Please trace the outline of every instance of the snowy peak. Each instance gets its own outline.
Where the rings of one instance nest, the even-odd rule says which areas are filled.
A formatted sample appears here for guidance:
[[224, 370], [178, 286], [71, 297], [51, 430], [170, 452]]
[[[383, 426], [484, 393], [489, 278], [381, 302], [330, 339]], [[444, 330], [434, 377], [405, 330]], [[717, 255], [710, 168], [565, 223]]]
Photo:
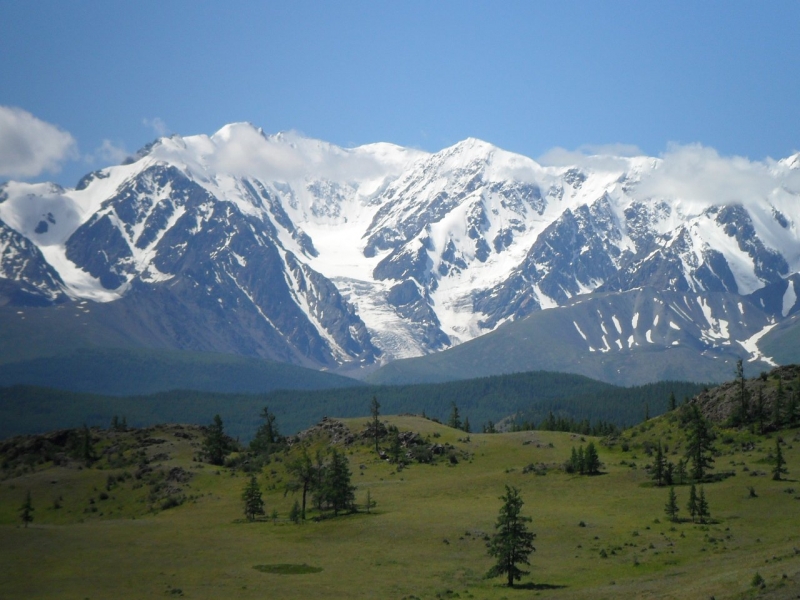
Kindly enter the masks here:
[[[290, 131], [269, 135], [249, 123], [232, 123], [213, 134], [163, 137], [140, 151], [132, 162], [86, 175], [74, 190], [11, 182], [0, 187], [0, 274], [5, 302], [49, 304], [73, 298], [132, 303], [156, 312], [161, 301], [174, 309], [159, 327], [177, 345], [267, 355], [320, 366], [359, 364], [429, 353], [467, 341], [542, 310], [573, 305], [591, 293], [612, 296], [650, 288], [658, 294], [680, 294], [686, 315], [678, 334], [663, 323], [651, 332], [652, 344], [667, 349], [676, 341], [701, 348], [746, 348], [755, 357], [753, 336], [795, 313], [793, 274], [800, 272], [800, 155], [767, 164], [720, 158], [714, 151], [691, 145], [659, 157], [580, 156], [574, 163], [546, 166], [473, 137], [433, 154], [381, 142], [346, 149]], [[578, 323], [590, 347], [634, 351], [626, 340], [648, 340], [646, 331], [597, 334], [603, 327]], [[203, 317], [194, 327], [178, 321], [193, 311]], [[709, 327], [689, 327], [688, 322], [703, 318]], [[702, 307], [710, 307], [717, 325], [710, 324]]]

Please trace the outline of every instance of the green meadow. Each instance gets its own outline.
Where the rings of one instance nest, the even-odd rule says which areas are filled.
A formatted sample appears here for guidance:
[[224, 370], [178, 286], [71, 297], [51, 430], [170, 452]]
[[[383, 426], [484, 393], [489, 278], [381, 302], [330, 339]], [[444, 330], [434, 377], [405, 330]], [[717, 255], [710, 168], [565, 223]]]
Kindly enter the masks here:
[[[89, 469], [74, 461], [38, 461], [5, 453], [0, 493], [0, 598], [133, 598], [156, 597], [217, 598], [586, 598], [794, 598], [800, 594], [800, 430], [785, 430], [764, 437], [740, 430], [717, 430], [714, 471], [721, 480], [703, 485], [712, 516], [708, 524], [692, 523], [687, 513], [688, 486], [676, 486], [680, 521], [672, 523], [664, 512], [669, 488], [654, 486], [647, 470], [647, 446], [661, 440], [671, 461], [678, 461], [685, 449], [684, 431], [675, 413], [670, 413], [627, 430], [611, 440], [566, 433], [535, 431], [495, 434], [467, 434], [421, 417], [388, 415], [381, 420], [436, 443], [453, 445], [455, 459], [401, 468], [379, 458], [369, 438], [345, 446], [360, 511], [334, 518], [311, 507], [306, 521], [295, 525], [287, 516], [300, 494], [286, 493], [286, 464], [298, 449], [276, 454], [257, 474], [267, 514], [251, 523], [244, 518], [241, 495], [250, 475], [237, 468], [217, 467], [195, 460], [203, 434], [194, 426], [163, 426], [127, 432], [92, 430], [99, 459]], [[484, 541], [493, 531], [505, 484], [519, 488], [535, 539], [529, 574], [514, 588], [505, 587], [503, 578], [486, 579], [491, 562]], [[603, 474], [589, 477], [566, 473], [562, 468], [573, 448], [593, 441], [598, 446]], [[772, 481], [772, 460], [778, 436], [787, 465], [786, 481]], [[33, 521], [24, 528], [19, 511], [29, 490], [34, 504]], [[327, 449], [331, 441], [322, 434], [309, 440], [311, 451]], [[363, 432], [367, 419], [343, 420], [353, 433]], [[376, 506], [365, 512], [367, 491]], [[757, 573], [764, 585], [752, 585]]]

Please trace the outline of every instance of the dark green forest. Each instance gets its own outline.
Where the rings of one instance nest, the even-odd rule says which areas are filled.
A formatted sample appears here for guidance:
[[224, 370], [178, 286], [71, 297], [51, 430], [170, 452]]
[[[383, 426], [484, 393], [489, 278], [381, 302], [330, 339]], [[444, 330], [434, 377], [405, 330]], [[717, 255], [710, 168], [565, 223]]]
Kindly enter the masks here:
[[282, 434], [293, 434], [317, 422], [324, 416], [341, 417], [367, 416], [372, 397], [379, 398], [382, 414], [421, 414], [446, 422], [454, 402], [476, 432], [489, 420], [495, 423], [514, 415], [517, 423], [540, 424], [551, 412], [557, 417], [594, 423], [602, 421], [620, 426], [633, 424], [666, 411], [671, 393], [681, 400], [699, 393], [703, 385], [684, 382], [663, 382], [628, 388], [611, 385], [576, 375], [547, 372], [531, 372], [436, 384], [393, 386], [364, 386], [319, 390], [281, 390], [260, 394], [227, 394], [211, 392], [179, 390], [146, 395], [112, 396], [71, 392], [33, 386], [0, 387], [0, 437], [82, 426], [108, 426], [114, 416], [125, 417], [130, 426], [139, 427], [168, 422], [208, 424], [217, 413], [223, 418], [227, 433], [247, 442], [260, 424], [259, 415], [267, 405], [277, 417]]

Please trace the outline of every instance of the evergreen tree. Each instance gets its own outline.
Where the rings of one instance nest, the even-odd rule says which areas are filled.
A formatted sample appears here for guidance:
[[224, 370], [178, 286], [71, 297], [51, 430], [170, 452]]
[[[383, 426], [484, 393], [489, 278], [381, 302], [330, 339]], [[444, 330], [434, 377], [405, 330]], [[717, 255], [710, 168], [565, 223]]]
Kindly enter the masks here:
[[698, 499], [695, 484], [691, 484], [689, 499], [687, 505], [687, 510], [692, 518], [692, 522], [694, 522], [695, 518], [698, 514]]
[[375, 503], [371, 498], [371, 493], [369, 489], [368, 488], [366, 495], [366, 500], [365, 505], [367, 514], [371, 513], [371, 509], [374, 505], [375, 507]]
[[682, 485], [686, 483], [688, 476], [686, 468], [687, 463], [686, 460], [679, 460], [675, 469], [675, 478], [678, 484]]
[[276, 420], [276, 416], [269, 411], [268, 407], [264, 407], [260, 416], [264, 421], [257, 431], [254, 437], [250, 443], [250, 450], [258, 454], [269, 454], [277, 446], [283, 442], [283, 438], [280, 434]]
[[218, 413], [214, 418], [212, 424], [206, 428], [205, 437], [203, 443], [203, 455], [210, 464], [217, 465], [223, 465], [225, 457], [231, 450], [228, 438], [225, 434], [222, 419]]
[[463, 431], [467, 433], [471, 433], [471, 428], [469, 420], [468, 416], [467, 418], [466, 416], [464, 422], [463, 427]]
[[766, 418], [766, 410], [763, 393], [763, 388], [759, 388], [758, 394], [755, 407], [755, 420], [758, 425], [759, 433], [763, 434], [765, 429], [764, 425]]
[[458, 408], [454, 401], [452, 404], [451, 414], [448, 422], [448, 426], [454, 429], [462, 429], [462, 424]]
[[520, 569], [517, 564], [531, 565], [527, 557], [536, 549], [532, 546], [536, 535], [528, 530], [526, 524], [532, 520], [520, 514], [524, 502], [520, 497], [517, 489], [506, 485], [506, 494], [499, 499], [503, 501], [495, 527], [496, 531], [487, 545], [489, 555], [497, 559], [497, 562], [488, 573], [487, 577], [494, 577], [505, 574], [507, 578], [508, 586], [513, 587], [514, 581], [529, 573]]
[[671, 461], [667, 461], [666, 466], [664, 472], [664, 479], [666, 485], [673, 486], [674, 484], [675, 465]]
[[779, 376], [778, 380], [778, 384], [773, 407], [773, 418], [774, 428], [777, 430], [781, 429], [784, 423], [784, 413], [785, 391], [782, 384], [782, 380]]
[[653, 480], [658, 487], [664, 485], [666, 466], [666, 460], [661, 442], [659, 440], [657, 447], [656, 455], [653, 464], [651, 475]]
[[788, 474], [788, 471], [785, 466], [786, 465], [786, 461], [783, 455], [780, 441], [776, 438], [776, 451], [774, 460], [775, 464], [772, 471], [772, 479], [776, 481], [782, 480], [782, 475]]
[[338, 515], [340, 511], [353, 509], [355, 505], [355, 486], [351, 485], [351, 475], [346, 455], [333, 448], [331, 455], [331, 460], [326, 470], [326, 476], [324, 484], [325, 498], [330, 507], [334, 510], [334, 515]]
[[787, 426], [792, 428], [796, 426], [798, 422], [798, 408], [800, 396], [800, 381], [796, 382], [793, 390], [789, 398], [786, 414], [786, 422]]
[[375, 448], [375, 452], [379, 453], [379, 442], [380, 424], [379, 420], [380, 410], [380, 404], [377, 400], [376, 396], [373, 396], [370, 406], [370, 412], [372, 420], [372, 430], [374, 438]]
[[669, 411], [674, 411], [677, 407], [677, 403], [674, 391], [670, 393], [669, 402]]
[[255, 475], [253, 475], [244, 490], [242, 496], [244, 507], [244, 511], [246, 518], [250, 521], [254, 521], [257, 516], [265, 514], [264, 503], [262, 498], [262, 494]]
[[586, 474], [593, 475], [599, 474], [601, 465], [598, 453], [596, 448], [594, 442], [590, 442], [587, 446], [584, 458], [585, 465], [584, 466]]
[[34, 508], [32, 502], [32, 495], [29, 489], [26, 495], [25, 500], [23, 504], [20, 508], [20, 518], [26, 529], [28, 526], [28, 524], [34, 520], [33, 515]]
[[739, 411], [737, 419], [739, 424], [743, 425], [748, 422], [749, 404], [748, 394], [745, 385], [746, 381], [744, 375], [743, 362], [741, 358], [737, 360], [736, 367], [736, 378], [739, 388]]
[[671, 521], [676, 522], [679, 509], [675, 492], [674, 487], [670, 487], [667, 504], [665, 506], [665, 513], [669, 516]]
[[496, 433], [495, 425], [493, 421], [489, 420], [483, 427], [483, 433]]
[[317, 472], [309, 456], [305, 447], [302, 447], [300, 455], [286, 464], [286, 469], [289, 476], [293, 478], [286, 486], [286, 491], [302, 491], [302, 507], [300, 510], [300, 517], [305, 521], [306, 515], [306, 505], [308, 492], [312, 490], [316, 481]]
[[579, 472], [579, 467], [578, 456], [576, 448], [573, 446], [571, 449], [571, 455], [569, 460], [566, 466], [566, 472], [571, 473]]
[[709, 506], [704, 493], [704, 489], [701, 485], [697, 502], [697, 515], [701, 524], [703, 524], [707, 521], [705, 520], [710, 518]]
[[577, 470], [581, 475], [585, 474], [586, 470], [586, 465], [585, 454], [583, 446], [580, 446], [577, 453]]
[[698, 406], [694, 403], [691, 410], [691, 420], [689, 424], [689, 429], [687, 433], [687, 456], [692, 460], [692, 470], [691, 475], [693, 480], [700, 481], [705, 477], [707, 471], [712, 468], [713, 460], [712, 454], [713, 448], [712, 444], [714, 437], [710, 422], [701, 414]]

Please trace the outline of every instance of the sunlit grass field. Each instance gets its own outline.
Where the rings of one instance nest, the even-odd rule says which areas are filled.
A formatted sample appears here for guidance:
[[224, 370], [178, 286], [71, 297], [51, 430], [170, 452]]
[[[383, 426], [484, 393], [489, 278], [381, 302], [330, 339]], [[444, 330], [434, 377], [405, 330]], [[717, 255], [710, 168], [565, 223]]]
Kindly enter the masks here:
[[[183, 431], [172, 427], [152, 428], [146, 452], [154, 469], [181, 467], [194, 476], [182, 486], [183, 504], [163, 510], [148, 497], [149, 487], [132, 476], [107, 489], [108, 476], [136, 471], [136, 465], [112, 469], [104, 458], [91, 467], [41, 465], [30, 472], [0, 481], [0, 598], [142, 598], [146, 597], [231, 598], [702, 598], [797, 597], [800, 592], [800, 432], [791, 429], [767, 437], [739, 432], [718, 432], [714, 472], [731, 471], [733, 476], [704, 486], [713, 521], [704, 525], [690, 523], [687, 512], [688, 486], [676, 486], [681, 522], [671, 523], [664, 511], [669, 488], [653, 486], [645, 466], [653, 460], [643, 452], [643, 441], [663, 441], [673, 462], [682, 456], [683, 432], [672, 414], [627, 430], [611, 447], [597, 439], [564, 433], [534, 431], [499, 434], [468, 434], [419, 417], [384, 417], [386, 422], [458, 448], [459, 463], [413, 464], [401, 470], [377, 457], [369, 439], [346, 447], [358, 504], [364, 505], [368, 489], [375, 506], [367, 512], [317, 520], [313, 508], [304, 524], [289, 522], [288, 513], [299, 494], [285, 494], [287, 456], [279, 455], [258, 475], [268, 516], [251, 523], [244, 519], [241, 495], [249, 475], [193, 461], [201, 440], [175, 436]], [[523, 510], [537, 536], [529, 574], [513, 590], [503, 585], [503, 578], [484, 578], [492, 564], [483, 539], [492, 533], [505, 485], [517, 486], [525, 503]], [[592, 477], [566, 474], [561, 468], [572, 448], [593, 441], [598, 446], [604, 474]], [[772, 481], [770, 459], [779, 435], [789, 471], [785, 481]], [[18, 515], [28, 489], [33, 496], [34, 521], [25, 529]], [[131, 433], [102, 432], [98, 450], [131, 438]], [[355, 433], [364, 430], [365, 418], [344, 421]], [[764, 588], [751, 585], [756, 572], [766, 580]], [[311, 448], [325, 448], [327, 440], [318, 437]]]

